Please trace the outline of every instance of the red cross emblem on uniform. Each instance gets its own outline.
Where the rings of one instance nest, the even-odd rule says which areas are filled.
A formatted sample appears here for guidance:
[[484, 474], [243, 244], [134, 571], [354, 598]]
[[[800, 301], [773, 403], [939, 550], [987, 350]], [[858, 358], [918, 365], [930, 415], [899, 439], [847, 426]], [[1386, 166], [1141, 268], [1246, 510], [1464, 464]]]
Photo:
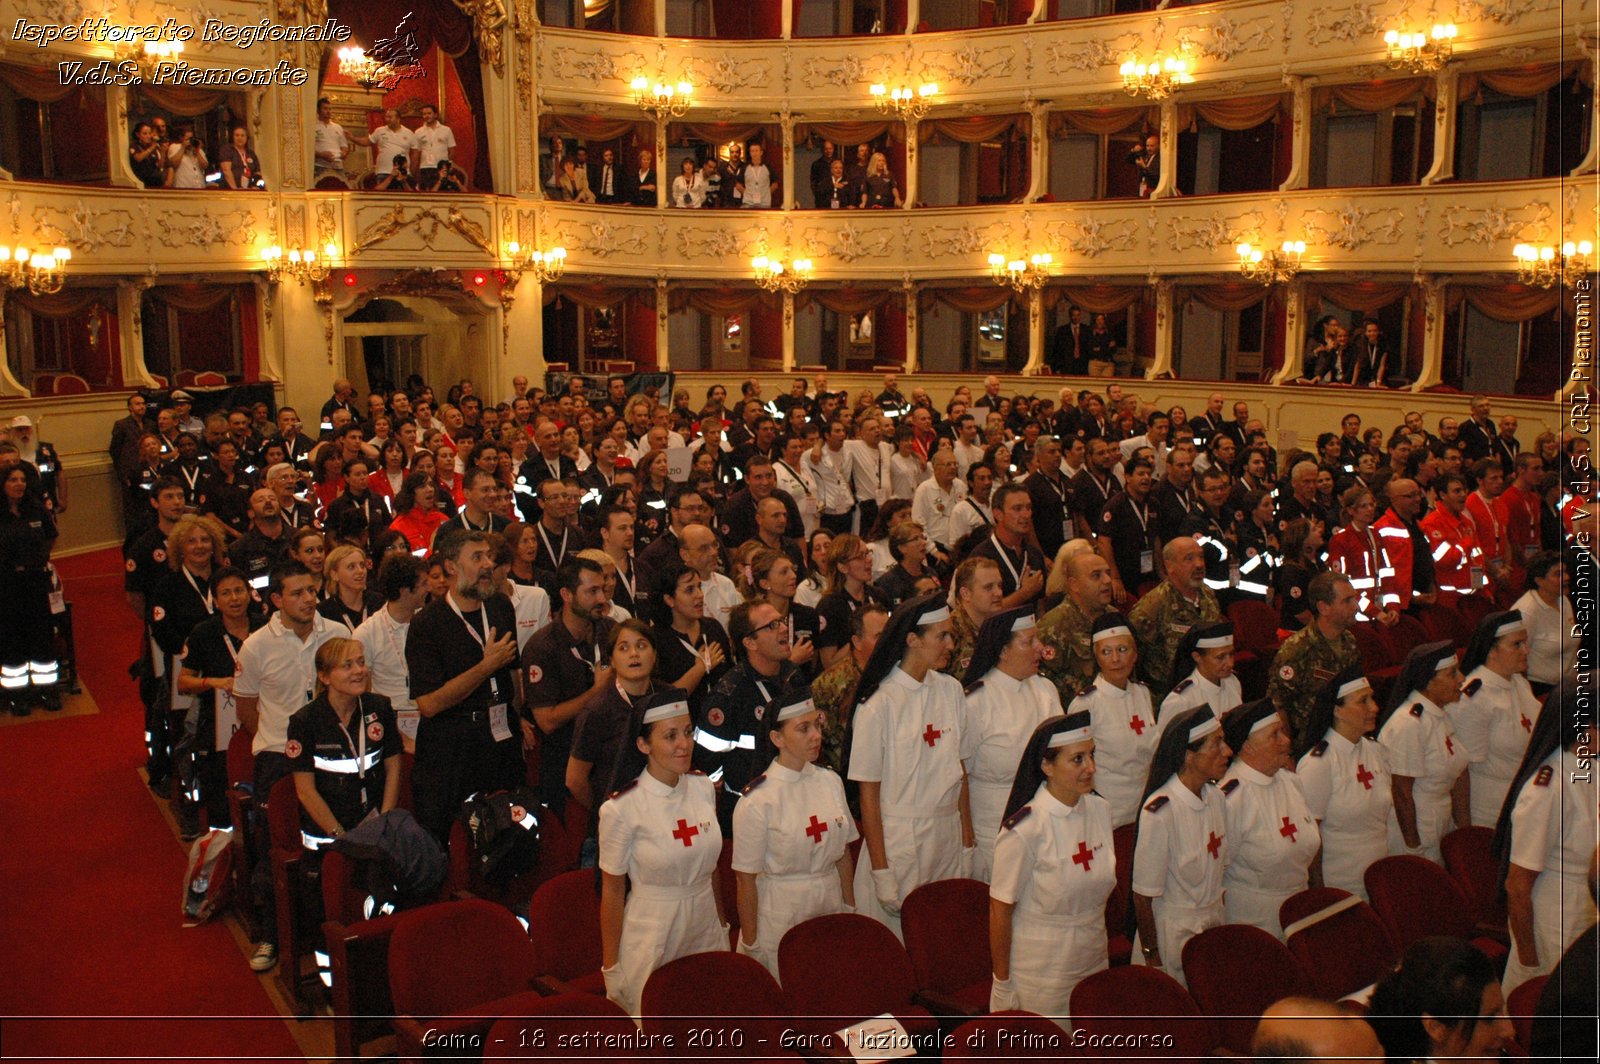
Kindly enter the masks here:
[[925, 731], [922, 736], [923, 739], [931, 748], [936, 746], [937, 741], [942, 735], [942, 730], [935, 729], [930, 722], [926, 727]]
[[1146, 724], [1136, 713], [1130, 720], [1130, 727], [1137, 735], [1141, 736]]
[[1093, 855], [1092, 851], [1088, 847], [1086, 841], [1081, 840], [1078, 849], [1073, 855], [1072, 858], [1073, 863], [1080, 865], [1086, 873], [1090, 872]]
[[1527, 716], [1524, 714], [1520, 716], [1520, 722], [1525, 731], [1531, 732], [1531, 722]]
[[1290, 817], [1284, 816], [1282, 819], [1282, 826], [1280, 830], [1280, 835], [1289, 839], [1292, 845], [1296, 840], [1297, 830], [1297, 826], [1293, 824]]
[[672, 837], [681, 841], [686, 848], [692, 846], [692, 838], [699, 833], [698, 827], [689, 825], [685, 819], [679, 819], [676, 830], [672, 833]]
[[1218, 858], [1220, 847], [1223, 837], [1218, 835], [1210, 831], [1206, 848], [1210, 856], [1214, 859]]
[[1448, 735], [1445, 738], [1445, 744], [1447, 748], [1447, 753], [1453, 756], [1454, 751], [1452, 737]]
[[1364, 763], [1358, 763], [1358, 770], [1356, 774], [1357, 779], [1367, 791], [1372, 789], [1372, 781], [1376, 776], [1365, 768]]
[[814, 843], [820, 844], [823, 835], [828, 828], [827, 824], [819, 820], [814, 813], [810, 818], [810, 825], [805, 829], [805, 833], [812, 837]]

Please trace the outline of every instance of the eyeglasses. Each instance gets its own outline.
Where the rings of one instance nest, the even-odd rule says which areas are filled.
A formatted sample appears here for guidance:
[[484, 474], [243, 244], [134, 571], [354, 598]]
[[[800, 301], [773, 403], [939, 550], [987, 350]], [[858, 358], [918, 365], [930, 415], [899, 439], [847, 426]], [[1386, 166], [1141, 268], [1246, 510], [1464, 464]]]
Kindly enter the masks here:
[[785, 617], [779, 617], [765, 624], [752, 629], [751, 634], [754, 635], [786, 625], [789, 619]]

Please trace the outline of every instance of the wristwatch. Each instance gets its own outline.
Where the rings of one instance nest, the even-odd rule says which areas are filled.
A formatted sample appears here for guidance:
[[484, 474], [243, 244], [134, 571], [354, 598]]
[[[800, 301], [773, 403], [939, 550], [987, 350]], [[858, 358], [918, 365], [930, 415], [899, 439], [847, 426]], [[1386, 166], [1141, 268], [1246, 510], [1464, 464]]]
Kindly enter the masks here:
[[1145, 946], [1140, 948], [1143, 955], [1146, 959], [1148, 959], [1158, 952], [1158, 947], [1153, 947]]

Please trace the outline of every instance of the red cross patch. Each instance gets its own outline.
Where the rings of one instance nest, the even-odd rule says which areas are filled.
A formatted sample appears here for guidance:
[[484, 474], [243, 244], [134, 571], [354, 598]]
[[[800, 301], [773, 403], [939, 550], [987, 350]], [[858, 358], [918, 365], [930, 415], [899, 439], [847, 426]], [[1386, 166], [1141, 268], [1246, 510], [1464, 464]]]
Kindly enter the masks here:
[[152, 619], [158, 622], [162, 621], [166, 615], [166, 612], [162, 606], [155, 606], [152, 611]]
[[1285, 681], [1293, 681], [1296, 672], [1292, 666], [1285, 664], [1279, 670], [1279, 677]]
[[1044, 660], [1053, 660], [1056, 655], [1056, 650], [1052, 645], [1044, 644], [1041, 649], [1041, 655]]
[[754, 707], [753, 713], [756, 720], [762, 720], [764, 715], [765, 706], [759, 704]]
[[136, 563], [131, 557], [125, 561], [125, 570], [130, 573], [136, 570]]
[[285, 750], [285, 756], [292, 760], [298, 758], [301, 754], [303, 749], [298, 740], [290, 740], [286, 743]]
[[157, 548], [152, 554], [152, 559], [158, 563], [164, 563], [167, 559], [167, 554], [165, 550]]
[[509, 810], [510, 819], [515, 823], [519, 823], [527, 817], [527, 813], [525, 808], [519, 805], [512, 805]]
[[710, 724], [715, 727], [719, 727], [724, 724], [726, 718], [724, 712], [720, 708], [712, 707], [707, 714], [707, 719]]
[[384, 728], [380, 721], [374, 720], [368, 724], [366, 730], [368, 739], [374, 742], [378, 742], [382, 740], [384, 733]]
[[527, 674], [528, 682], [533, 685], [541, 682], [544, 674], [542, 669], [537, 663], [529, 666]]

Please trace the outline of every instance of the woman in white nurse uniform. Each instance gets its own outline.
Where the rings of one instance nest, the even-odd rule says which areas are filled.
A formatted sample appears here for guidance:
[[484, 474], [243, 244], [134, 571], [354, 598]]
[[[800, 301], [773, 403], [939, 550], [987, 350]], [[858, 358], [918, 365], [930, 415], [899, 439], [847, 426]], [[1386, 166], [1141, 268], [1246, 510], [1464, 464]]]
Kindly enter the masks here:
[[1385, 752], [1373, 736], [1379, 711], [1371, 686], [1359, 664], [1342, 669], [1318, 695], [1308, 719], [1306, 735], [1317, 738], [1299, 759], [1297, 772], [1309, 810], [1318, 821], [1322, 845], [1320, 859], [1321, 885], [1343, 889], [1367, 901], [1364, 880], [1365, 871], [1372, 863], [1388, 855], [1388, 824], [1392, 814], [1393, 799]]

